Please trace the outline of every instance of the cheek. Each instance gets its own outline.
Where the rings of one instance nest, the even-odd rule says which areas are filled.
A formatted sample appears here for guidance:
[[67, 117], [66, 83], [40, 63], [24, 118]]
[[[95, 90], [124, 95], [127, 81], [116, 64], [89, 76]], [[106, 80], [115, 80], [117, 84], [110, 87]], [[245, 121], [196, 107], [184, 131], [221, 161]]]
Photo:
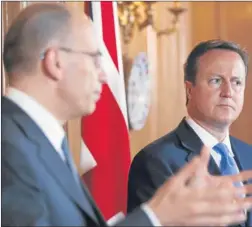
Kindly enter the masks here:
[[79, 101], [87, 102], [88, 100], [92, 99], [93, 93], [95, 89], [96, 83], [95, 76], [95, 72], [92, 66], [82, 63], [84, 64], [75, 64], [70, 68], [68, 68], [68, 72], [66, 73], [68, 77], [66, 83], [68, 87], [73, 95], [73, 98], [79, 99]]
[[204, 107], [213, 105], [218, 102], [219, 96], [218, 91], [211, 89], [202, 87], [202, 88], [195, 90], [192, 94], [193, 97], [191, 98], [194, 100], [200, 105]]
[[244, 99], [244, 93], [239, 94], [235, 95], [234, 100], [235, 103], [238, 108], [242, 108], [243, 107]]
[[89, 71], [85, 70], [84, 72], [83, 70], [83, 74], [79, 80], [79, 84], [78, 82], [77, 86], [82, 88], [79, 88], [82, 90], [81, 94], [87, 98], [85, 99], [93, 99], [93, 96], [96, 89], [96, 83], [94, 78], [94, 74], [90, 69]]
[[66, 85], [68, 90], [72, 93], [73, 97], [73, 98], [80, 99], [86, 96], [85, 94], [87, 90], [88, 89], [89, 89], [88, 85], [85, 79], [85, 75], [82, 74], [76, 70], [71, 70], [73, 71], [69, 74], [68, 75], [66, 82], [65, 80], [65, 85]]
[[195, 111], [197, 108], [197, 112], [199, 112], [206, 116], [211, 116], [215, 111], [215, 107], [219, 101], [219, 96], [217, 91], [215, 91], [205, 88], [206, 89], [201, 88], [203, 89], [198, 89], [197, 92], [194, 93], [194, 95], [193, 99], [195, 103]]

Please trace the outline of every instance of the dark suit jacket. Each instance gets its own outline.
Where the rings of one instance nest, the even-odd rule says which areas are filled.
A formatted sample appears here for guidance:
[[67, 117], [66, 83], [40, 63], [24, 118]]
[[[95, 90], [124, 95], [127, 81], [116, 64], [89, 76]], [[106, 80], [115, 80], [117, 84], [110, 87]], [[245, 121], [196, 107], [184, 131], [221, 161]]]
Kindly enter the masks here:
[[[14, 103], [3, 97], [2, 100], [2, 207], [2, 225], [5, 226], [100, 226], [106, 226], [106, 224], [85, 186], [83, 186], [83, 190], [77, 187], [73, 177], [67, 166], [62, 160], [36, 123]], [[143, 225], [150, 226], [151, 224], [144, 212], [140, 209], [137, 209], [118, 225]], [[92, 209], [88, 209], [87, 203], [91, 205]]]
[[[151, 198], [159, 186], [166, 180], [173, 175], [190, 160], [195, 156], [199, 154], [203, 144], [200, 139], [190, 126], [186, 122], [184, 118], [176, 129], [155, 141], [144, 148], [135, 156], [130, 169], [128, 188], [128, 211], [132, 210], [140, 204]], [[249, 145], [233, 137], [230, 137], [231, 144], [235, 157], [237, 163], [240, 170], [245, 170], [252, 169], [252, 146]], [[213, 159], [211, 157], [208, 168], [210, 173], [214, 175], [220, 175], [220, 170]], [[252, 226], [251, 214], [248, 215], [248, 220]]]

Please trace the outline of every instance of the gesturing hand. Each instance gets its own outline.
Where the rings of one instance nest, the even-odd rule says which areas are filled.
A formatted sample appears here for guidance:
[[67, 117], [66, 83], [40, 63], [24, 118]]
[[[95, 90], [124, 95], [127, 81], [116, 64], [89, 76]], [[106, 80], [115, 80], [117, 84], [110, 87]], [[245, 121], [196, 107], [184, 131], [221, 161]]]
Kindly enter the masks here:
[[205, 146], [201, 153], [201, 155], [195, 158], [187, 165], [160, 187], [154, 196], [149, 202], [149, 205], [159, 219], [162, 225], [171, 226], [220, 226], [238, 223], [245, 221], [246, 219], [245, 213], [240, 211], [250, 209], [252, 206], [252, 199], [241, 195], [249, 194], [252, 193], [252, 186], [248, 185], [238, 188], [234, 186], [234, 182], [247, 180], [252, 177], [252, 171], [241, 172], [240, 174], [233, 176], [212, 176], [208, 173], [207, 168], [209, 160], [209, 151]]

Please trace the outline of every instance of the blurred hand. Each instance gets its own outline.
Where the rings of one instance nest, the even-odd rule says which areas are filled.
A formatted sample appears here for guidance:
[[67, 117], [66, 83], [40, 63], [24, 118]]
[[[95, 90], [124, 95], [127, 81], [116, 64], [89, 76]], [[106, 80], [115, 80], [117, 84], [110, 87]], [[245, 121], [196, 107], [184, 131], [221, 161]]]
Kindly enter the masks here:
[[246, 216], [243, 210], [251, 209], [252, 205], [252, 198], [241, 196], [241, 194], [252, 194], [252, 185], [247, 185], [239, 188], [235, 187], [233, 183], [237, 181], [244, 181], [252, 178], [252, 171], [241, 172], [240, 174], [233, 176], [212, 176], [208, 173], [207, 169], [210, 153], [206, 147], [203, 147], [201, 155], [195, 158], [175, 175], [163, 184], [158, 190], [152, 199], [148, 203], [149, 206], [154, 212], [159, 219], [162, 225], [169, 226], [222, 226], [244, 222], [246, 220]]

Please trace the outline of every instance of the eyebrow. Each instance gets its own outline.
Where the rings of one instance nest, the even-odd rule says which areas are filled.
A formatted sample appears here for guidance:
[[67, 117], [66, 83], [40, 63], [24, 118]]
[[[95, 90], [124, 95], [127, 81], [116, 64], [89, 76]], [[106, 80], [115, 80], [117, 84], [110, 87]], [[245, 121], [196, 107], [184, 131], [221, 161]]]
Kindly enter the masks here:
[[244, 77], [232, 76], [231, 79], [242, 79], [246, 77], [247, 76]]
[[[209, 78], [214, 77], [219, 77], [223, 79], [225, 79], [223, 76], [223, 75], [216, 73], [212, 73]], [[230, 80], [234, 80], [237, 79], [242, 80], [244, 78], [245, 80], [246, 76], [245, 74], [245, 77], [240, 77], [242, 76], [238, 77], [240, 76], [231, 76]]]

